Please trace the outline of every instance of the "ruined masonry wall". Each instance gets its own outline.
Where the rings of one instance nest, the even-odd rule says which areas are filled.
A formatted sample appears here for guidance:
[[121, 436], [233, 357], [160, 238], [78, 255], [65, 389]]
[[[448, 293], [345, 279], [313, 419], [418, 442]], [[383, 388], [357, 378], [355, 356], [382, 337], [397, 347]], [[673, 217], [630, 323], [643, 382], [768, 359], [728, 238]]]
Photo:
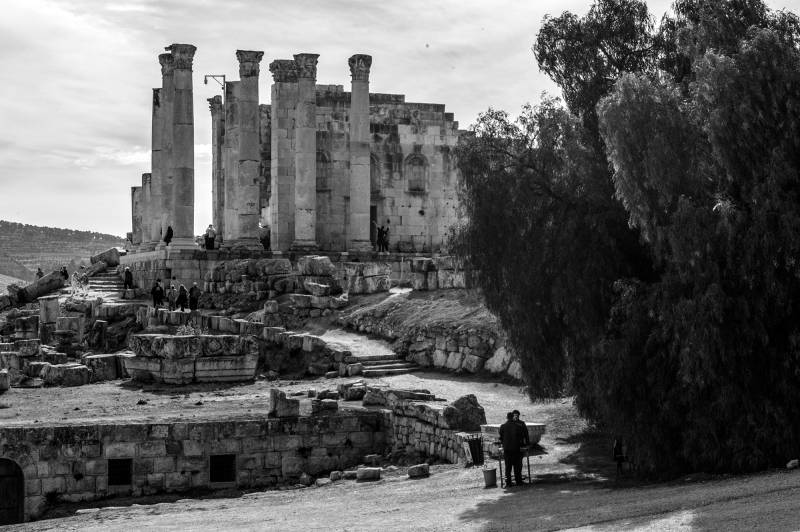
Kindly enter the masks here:
[[[49, 499], [68, 502], [89, 501], [112, 495], [144, 495], [162, 492], [176, 492], [201, 487], [212, 488], [233, 485], [243, 488], [264, 487], [299, 477], [302, 471], [312, 475], [360, 464], [365, 454], [382, 451], [386, 443], [379, 412], [347, 412], [328, 416], [250, 420], [127, 424], [96, 424], [77, 426], [6, 427], [0, 430], [0, 457], [15, 460], [22, 469], [25, 481], [25, 520], [40, 516]], [[210, 456], [219, 454], [236, 454], [236, 479], [234, 483], [218, 485], [210, 482]], [[109, 459], [132, 459], [132, 484], [125, 486], [109, 486]]]

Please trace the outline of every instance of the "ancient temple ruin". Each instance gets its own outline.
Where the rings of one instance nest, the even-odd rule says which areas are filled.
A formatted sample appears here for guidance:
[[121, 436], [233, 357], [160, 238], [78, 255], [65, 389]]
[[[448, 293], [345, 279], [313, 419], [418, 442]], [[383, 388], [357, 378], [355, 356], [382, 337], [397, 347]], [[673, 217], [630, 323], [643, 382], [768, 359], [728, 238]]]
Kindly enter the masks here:
[[[384, 224], [390, 231], [390, 252], [438, 252], [449, 226], [455, 221], [457, 171], [451, 155], [459, 135], [458, 124], [442, 104], [408, 103], [402, 94], [369, 93], [369, 77], [373, 58], [360, 53], [348, 58], [352, 89], [346, 92], [342, 85], [319, 85], [316, 79], [318, 54], [301, 53], [290, 59], [276, 59], [268, 65], [273, 78], [269, 104], [260, 104], [259, 79], [263, 51], [236, 51], [240, 80], [224, 82], [224, 96], [209, 98], [212, 124], [212, 183], [213, 221], [222, 249], [263, 250], [259, 237], [269, 228], [272, 251], [372, 252], [375, 244], [377, 227]], [[192, 62], [196, 47], [186, 44], [173, 44], [160, 56], [162, 87], [153, 89], [151, 173], [143, 174], [141, 186], [132, 187], [133, 251], [144, 252], [165, 248], [164, 237], [171, 228], [170, 250], [196, 249], [195, 235], [205, 228], [194, 229], [194, 146], [192, 78]]]

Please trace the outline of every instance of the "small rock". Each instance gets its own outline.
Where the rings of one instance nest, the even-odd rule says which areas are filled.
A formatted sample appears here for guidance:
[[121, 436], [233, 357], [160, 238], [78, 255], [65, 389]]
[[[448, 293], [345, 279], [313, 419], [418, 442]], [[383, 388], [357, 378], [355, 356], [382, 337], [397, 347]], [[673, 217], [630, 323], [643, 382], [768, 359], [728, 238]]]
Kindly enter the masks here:
[[358, 478], [357, 471], [353, 470], [351, 471], [344, 471], [342, 474], [342, 478], [348, 480], [354, 480]]
[[355, 376], [360, 375], [363, 371], [363, 367], [364, 367], [362, 363], [356, 363], [347, 365], [347, 376]]
[[370, 454], [365, 456], [364, 461], [367, 464], [374, 466], [378, 466], [380, 462], [381, 456], [377, 454]]
[[300, 477], [298, 481], [298, 482], [304, 486], [310, 486], [314, 481], [313, 477], [312, 477], [308, 474], [304, 472], [303, 472]]
[[393, 465], [386, 466], [388, 467], [383, 468], [385, 472], [394, 472], [398, 470], [399, 469], [397, 466]]
[[137, 405], [144, 405], [148, 404], [148, 401], [144, 399], [141, 399], [137, 401]]
[[377, 467], [360, 467], [356, 473], [356, 479], [359, 481], [373, 481], [380, 480], [381, 476], [381, 468]]
[[317, 397], [322, 400], [326, 399], [330, 399], [339, 400], [339, 393], [338, 391], [326, 389], [318, 393]]
[[428, 477], [430, 473], [429, 470], [429, 464], [425, 463], [420, 464], [409, 467], [408, 472], [409, 478], [421, 478]]
[[307, 397], [312, 398], [317, 397], [317, 394], [316, 389], [309, 389], [307, 392]]
[[11, 387], [11, 382], [9, 373], [7, 369], [2, 369], [0, 372], [0, 394], [6, 391]]
[[338, 377], [338, 371], [330, 371], [325, 373], [325, 377], [328, 378], [334, 378]]
[[318, 478], [315, 483], [317, 487], [320, 487], [328, 485], [332, 483], [332, 480], [329, 478]]
[[197, 401], [195, 404], [195, 406], [202, 406], [204, 403], [201, 401]]
[[341, 471], [332, 471], [329, 477], [331, 481], [336, 481], [341, 480], [343, 475]]
[[786, 467], [791, 470], [800, 467], [800, 460], [796, 459], [793, 459], [787, 463]]

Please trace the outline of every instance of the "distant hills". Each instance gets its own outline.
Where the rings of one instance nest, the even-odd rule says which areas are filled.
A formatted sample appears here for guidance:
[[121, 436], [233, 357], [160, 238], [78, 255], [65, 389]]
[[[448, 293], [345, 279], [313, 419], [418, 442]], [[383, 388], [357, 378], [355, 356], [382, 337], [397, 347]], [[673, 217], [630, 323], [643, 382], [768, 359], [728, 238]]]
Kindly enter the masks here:
[[0, 274], [29, 281], [34, 279], [36, 268], [41, 267], [45, 274], [66, 264], [71, 271], [82, 263], [87, 263], [90, 256], [112, 247], [124, 247], [124, 238], [118, 236], [96, 232], [28, 225], [9, 221], [0, 220]]

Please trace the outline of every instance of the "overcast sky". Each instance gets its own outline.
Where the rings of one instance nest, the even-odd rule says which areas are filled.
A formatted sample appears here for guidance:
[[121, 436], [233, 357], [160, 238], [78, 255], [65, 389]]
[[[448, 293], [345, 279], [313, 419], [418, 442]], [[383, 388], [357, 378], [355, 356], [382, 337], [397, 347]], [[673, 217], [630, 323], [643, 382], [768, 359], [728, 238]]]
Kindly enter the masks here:
[[[61, 0], [3, 1], [0, 36], [0, 218], [30, 224], [93, 230], [121, 235], [130, 230], [130, 187], [140, 184], [141, 174], [150, 171], [151, 88], [160, 86], [161, 78], [157, 56], [170, 42], [191, 43], [197, 47], [194, 64], [195, 154], [195, 231], [200, 232], [211, 220], [210, 115], [206, 99], [222, 92], [216, 83], [203, 84], [203, 74], [226, 74], [229, 80], [238, 80], [237, 49], [264, 50], [260, 81], [261, 103], [268, 103], [271, 77], [267, 67], [271, 60], [302, 52], [319, 53], [318, 80], [319, 84], [342, 84], [349, 91], [348, 57], [355, 53], [372, 54], [371, 92], [404, 93], [408, 101], [445, 104], [465, 129], [489, 106], [516, 112], [525, 102], [537, 102], [543, 90], [558, 95], [557, 89], [538, 69], [530, 49], [543, 17], [568, 10], [583, 15], [592, 0], [408, 0], [384, 2], [372, 0], [218, 0]], [[769, 6], [800, 12], [800, 0], [771, 0]], [[651, 11], [659, 19], [672, 0], [649, 0]]]

